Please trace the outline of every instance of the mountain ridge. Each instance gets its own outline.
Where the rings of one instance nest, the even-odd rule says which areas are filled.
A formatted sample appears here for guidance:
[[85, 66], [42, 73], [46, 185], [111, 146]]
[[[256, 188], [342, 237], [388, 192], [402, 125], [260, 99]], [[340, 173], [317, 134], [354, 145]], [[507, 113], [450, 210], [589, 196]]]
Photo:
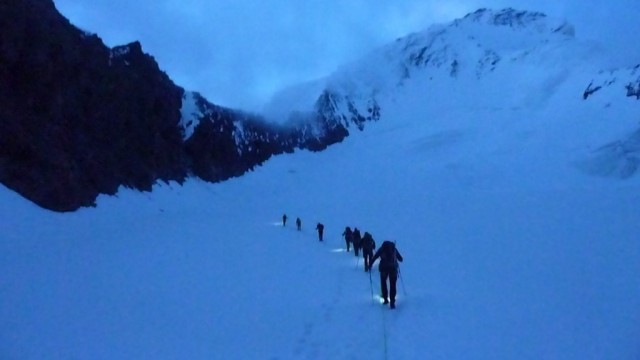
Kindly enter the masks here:
[[[452, 112], [457, 113], [464, 108], [477, 113], [478, 118], [505, 117], [504, 122], [517, 121], [516, 115], [504, 112], [514, 111], [520, 116], [537, 117], [539, 112], [547, 112], [558, 118], [554, 124], [546, 120], [537, 121], [550, 129], [565, 126], [579, 113], [590, 121], [601, 138], [585, 135], [584, 142], [588, 149], [566, 160], [565, 167], [578, 169], [592, 175], [628, 179], [637, 173], [637, 121], [633, 115], [634, 100], [640, 99], [640, 80], [638, 66], [625, 69], [605, 70], [606, 58], [599, 47], [576, 38], [574, 27], [563, 19], [553, 19], [541, 13], [506, 9], [497, 11], [482, 9], [450, 23], [432, 26], [425, 30], [402, 37], [341, 68], [324, 80], [324, 87], [314, 83], [310, 91], [329, 91], [333, 97], [355, 99], [362, 105], [375, 101], [380, 122], [397, 121], [406, 110], [398, 105], [414, 109], [412, 117], [425, 117], [425, 123]], [[294, 99], [288, 100], [285, 93], [275, 96], [277, 104], [292, 104]], [[445, 129], [443, 133], [461, 134], [461, 130]], [[610, 117], [606, 131], [599, 122]], [[437, 132], [439, 124], [429, 130]], [[471, 124], [457, 125], [464, 127], [475, 126]], [[298, 110], [305, 107], [296, 103]], [[471, 115], [460, 114], [463, 119]], [[313, 98], [297, 94], [301, 98]]]
[[[410, 77], [440, 70], [454, 77], [463, 72], [471, 72], [478, 78], [494, 71], [498, 65], [515, 61], [519, 58], [531, 57], [555, 42], [561, 47], [575, 41], [575, 28], [565, 20], [551, 18], [542, 13], [516, 10], [508, 8], [500, 10], [481, 9], [446, 24], [433, 25], [425, 30], [407, 35], [374, 50], [360, 59], [344, 66], [323, 80], [324, 87], [315, 82], [312, 86], [316, 92], [324, 90], [349, 96], [357, 95], [372, 98], [381, 93], [403, 85]], [[280, 106], [294, 102], [291, 98], [278, 99], [277, 93], [274, 97]], [[594, 50], [583, 46], [584, 56], [593, 56]], [[279, 105], [267, 105], [268, 111], [281, 114], [286, 111], [269, 109]], [[423, 80], [428, 80], [433, 74], [423, 75]], [[306, 96], [308, 106], [312, 96]]]
[[53, 1], [24, 0], [0, 3], [0, 128], [0, 182], [40, 206], [54, 211], [72, 211], [84, 206], [93, 206], [98, 194], [115, 194], [121, 186], [149, 192], [156, 181], [183, 181], [189, 176], [197, 176], [209, 181], [222, 181], [249, 171], [273, 155], [301, 148], [318, 151], [344, 139], [349, 134], [345, 128], [322, 114], [307, 114], [294, 124], [285, 126], [266, 123], [262, 117], [215, 105], [198, 95], [195, 107], [200, 116], [189, 137], [185, 139], [185, 121], [181, 110], [188, 99], [183, 88], [175, 84], [160, 68], [154, 58], [143, 51], [139, 42], [108, 48], [97, 35], [78, 29], [58, 12]]
[[[253, 114], [213, 104], [197, 93], [188, 91], [177, 85], [162, 71], [152, 56], [145, 54], [139, 41], [108, 49], [98, 36], [76, 28], [56, 10], [52, 1], [27, 0], [1, 4], [3, 17], [0, 39], [0, 106], [0, 182], [42, 207], [58, 211], [71, 211], [94, 204], [98, 194], [115, 194], [121, 186], [147, 191], [158, 181], [184, 181], [187, 177], [195, 176], [211, 182], [223, 181], [250, 171], [273, 156], [301, 149], [319, 151], [380, 120], [389, 121], [393, 102], [403, 96], [423, 97], [422, 103], [444, 106], [487, 108], [533, 108], [546, 105], [559, 89], [596, 68], [590, 61], [597, 59], [598, 51], [575, 41], [575, 28], [563, 20], [552, 19], [541, 13], [506, 9], [497, 11], [481, 9], [449, 24], [433, 26], [422, 32], [411, 34], [373, 51], [361, 60], [343, 66], [325, 78], [275, 97], [274, 106], [263, 114]], [[570, 95], [592, 102], [608, 89], [640, 99], [640, 79], [634, 69], [617, 71], [614, 80], [606, 79], [602, 72]], [[430, 118], [439, 114], [432, 109], [423, 114]], [[628, 141], [619, 137], [608, 142]], [[540, 77], [527, 76], [532, 71]]]

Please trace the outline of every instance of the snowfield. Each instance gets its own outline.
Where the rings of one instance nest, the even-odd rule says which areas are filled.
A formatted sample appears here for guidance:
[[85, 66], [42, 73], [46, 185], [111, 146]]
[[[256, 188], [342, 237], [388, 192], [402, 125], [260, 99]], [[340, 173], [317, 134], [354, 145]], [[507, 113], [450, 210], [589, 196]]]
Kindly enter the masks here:
[[[638, 181], [591, 177], [571, 167], [562, 171], [546, 160], [532, 165], [486, 158], [477, 159], [482, 137], [446, 129], [430, 136], [413, 123], [393, 128], [382, 124], [320, 154], [303, 152], [277, 157], [247, 176], [216, 185], [190, 180], [184, 185], [158, 185], [151, 194], [122, 190], [117, 197], [100, 197], [97, 208], [62, 215], [39, 209], [8, 190], [2, 189], [2, 239], [0, 243], [0, 317], [0, 353], [7, 359], [64, 358], [97, 359], [129, 358], [384, 359], [499, 359], [530, 358], [561, 359], [635, 359], [640, 353], [637, 341], [640, 334], [640, 225]], [[396, 311], [379, 305], [377, 270], [371, 280], [351, 253], [346, 254], [340, 234], [347, 224], [371, 232], [379, 245], [385, 238], [395, 240], [404, 256]], [[303, 220], [303, 232], [279, 224], [283, 212]], [[320, 243], [313, 229], [318, 221], [325, 224], [325, 243]]]

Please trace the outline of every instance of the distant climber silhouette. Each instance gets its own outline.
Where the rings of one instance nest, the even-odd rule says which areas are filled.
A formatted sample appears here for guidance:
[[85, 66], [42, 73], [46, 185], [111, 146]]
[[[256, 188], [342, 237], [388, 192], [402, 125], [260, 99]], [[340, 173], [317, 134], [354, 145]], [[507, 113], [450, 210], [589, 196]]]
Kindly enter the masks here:
[[319, 241], [323, 241], [323, 237], [324, 225], [320, 223], [318, 223], [316, 227], [317, 232], [318, 230]]
[[375, 241], [370, 233], [365, 232], [361, 242], [361, 246], [364, 259], [364, 269], [366, 273], [371, 270], [372, 261], [373, 256], [373, 252], [376, 247]]
[[350, 246], [352, 241], [352, 237], [353, 233], [350, 227], [348, 226], [347, 226], [342, 234], [342, 235], [345, 239], [347, 251], [348, 253], [350, 250]]

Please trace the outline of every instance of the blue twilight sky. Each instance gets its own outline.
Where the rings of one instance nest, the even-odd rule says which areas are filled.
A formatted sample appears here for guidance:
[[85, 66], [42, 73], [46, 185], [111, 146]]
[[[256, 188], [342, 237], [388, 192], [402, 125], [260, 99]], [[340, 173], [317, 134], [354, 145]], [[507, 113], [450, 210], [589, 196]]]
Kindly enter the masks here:
[[256, 110], [277, 90], [288, 85], [317, 78], [329, 73], [341, 64], [361, 56], [375, 47], [412, 32], [422, 30], [435, 23], [447, 22], [483, 7], [498, 9], [506, 7], [544, 12], [551, 16], [565, 18], [575, 26], [578, 38], [595, 40], [617, 51], [612, 51], [614, 65], [630, 65], [640, 63], [640, 46], [637, 37], [640, 32], [640, 0], [343, 0], [267, 0], [54, 0], [59, 11], [80, 28], [98, 34], [109, 47], [140, 40], [144, 51], [154, 56], [160, 65], [178, 85], [200, 92], [211, 101], [221, 105]]

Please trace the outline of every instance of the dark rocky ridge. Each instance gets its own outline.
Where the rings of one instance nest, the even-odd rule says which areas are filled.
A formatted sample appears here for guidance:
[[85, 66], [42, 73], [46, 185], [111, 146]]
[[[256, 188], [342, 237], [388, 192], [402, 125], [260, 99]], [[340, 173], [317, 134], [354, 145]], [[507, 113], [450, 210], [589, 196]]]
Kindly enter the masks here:
[[583, 93], [583, 99], [587, 99], [598, 92], [608, 88], [618, 88], [620, 93], [626, 93], [626, 97], [634, 97], [638, 100], [640, 100], [640, 64], [637, 65], [630, 68], [617, 69], [608, 71], [601, 71], [589, 84]]
[[359, 121], [379, 119], [379, 112], [365, 118], [356, 112], [357, 119], [349, 119], [345, 122], [341, 114], [332, 106], [333, 96], [326, 91], [316, 102], [315, 111], [304, 114], [297, 114], [284, 124], [266, 123], [262, 117], [214, 105], [196, 93], [196, 105], [201, 114], [194, 132], [183, 144], [189, 162], [188, 167], [193, 175], [212, 182], [222, 181], [234, 176], [239, 176], [261, 164], [273, 155], [293, 152], [295, 148], [321, 151], [330, 145], [341, 141], [349, 135], [348, 128], [351, 120], [361, 129]]
[[[185, 141], [180, 123], [183, 89], [172, 82], [151, 56], [144, 53], [138, 42], [110, 49], [96, 35], [88, 34], [75, 27], [57, 11], [52, 0], [5, 0], [0, 3], [0, 182], [44, 208], [59, 211], [71, 211], [83, 206], [92, 206], [98, 194], [113, 194], [122, 186], [148, 191], [157, 180], [183, 182], [191, 174], [208, 181], [221, 181], [244, 173], [273, 155], [301, 148], [317, 151], [348, 137], [348, 123], [330, 107], [331, 94], [327, 93], [318, 100], [315, 112], [298, 116], [295, 123], [284, 125], [267, 124], [260, 117], [214, 105], [199, 97], [198, 106], [204, 114], [191, 137]], [[368, 115], [352, 114], [359, 123], [379, 117], [379, 109], [372, 108]], [[242, 126], [242, 138], [238, 141], [238, 126]]]
[[53, 210], [71, 210], [92, 204], [98, 193], [114, 194], [120, 185], [149, 190], [156, 179], [182, 181], [186, 174], [186, 158], [181, 150], [182, 140], [177, 126], [183, 90], [175, 85], [158, 67], [153, 58], [143, 54], [140, 44], [134, 43], [113, 53], [97, 36], [87, 34], [76, 28], [57, 12], [51, 0], [8, 0], [0, 6], [0, 181], [37, 204]]

